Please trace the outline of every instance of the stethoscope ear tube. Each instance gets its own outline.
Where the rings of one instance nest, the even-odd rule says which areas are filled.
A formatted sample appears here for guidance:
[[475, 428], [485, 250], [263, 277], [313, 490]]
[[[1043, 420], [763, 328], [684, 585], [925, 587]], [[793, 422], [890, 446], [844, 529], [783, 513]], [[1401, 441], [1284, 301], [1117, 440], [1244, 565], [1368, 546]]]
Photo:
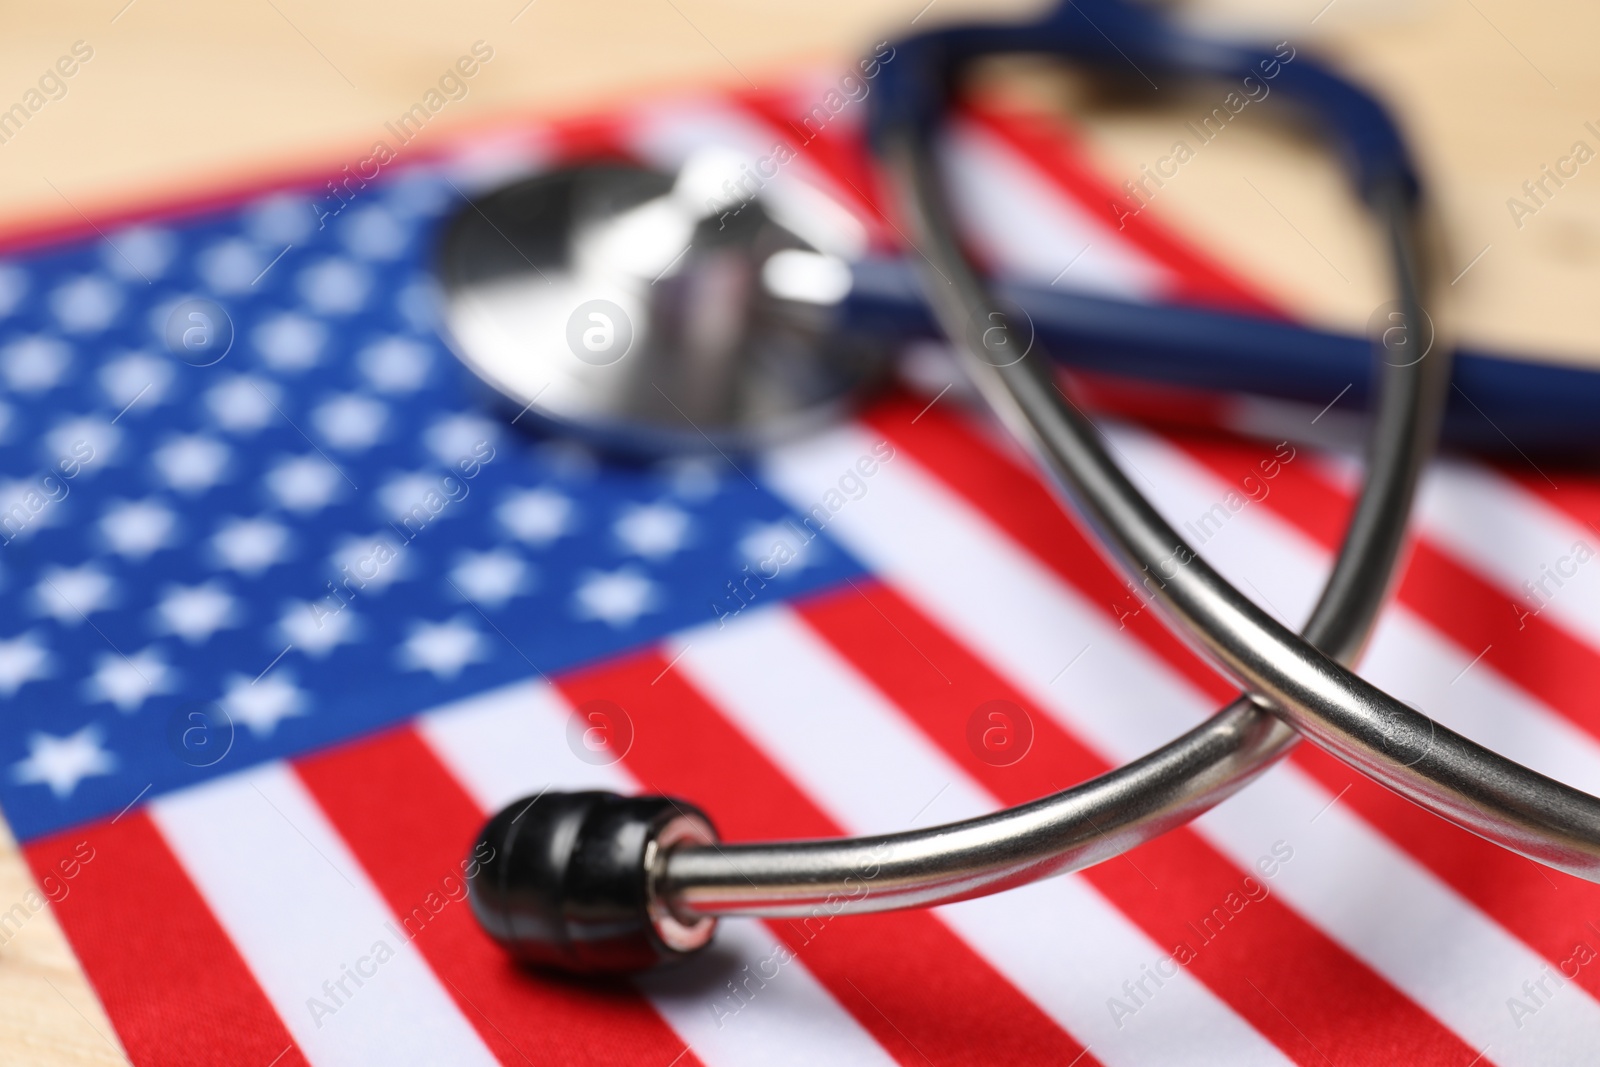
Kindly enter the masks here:
[[[889, 119], [878, 124], [878, 152], [885, 159], [926, 263], [925, 290], [946, 332], [965, 353], [967, 369], [1001, 416], [1035, 451], [1103, 537], [1109, 556], [1146, 587], [1179, 632], [1245, 686], [1253, 697], [1331, 753], [1444, 818], [1524, 856], [1591, 881], [1600, 881], [1600, 800], [1510, 761], [1449, 730], [1354, 675], [1346, 667], [1371, 623], [1390, 575], [1422, 462], [1431, 443], [1450, 378], [1447, 344], [1404, 364], [1381, 367], [1384, 394], [1373, 430], [1368, 481], [1327, 590], [1302, 640], [1226, 582], [1177, 535], [1111, 459], [1091, 424], [1064, 394], [1043, 359], [996, 366], [966, 341], [966, 323], [1005, 316], [962, 251], [943, 190], [928, 126]], [[1389, 154], [1356, 172], [1364, 193], [1388, 232], [1401, 313], [1408, 326], [1423, 322], [1432, 235], [1420, 221], [1418, 185], [1402, 155]], [[1359, 90], [1341, 93], [1331, 115], [1337, 128]], [[1399, 141], [1393, 136], [1371, 134], [1350, 143], [1355, 150]], [[1359, 122], [1389, 124], [1376, 105]], [[946, 68], [940, 81], [952, 84], [955, 71]]]
[[[1336, 400], [1334, 412], [1366, 411], [1377, 390], [1372, 338], [1324, 331], [1287, 321], [1193, 306], [1140, 303], [1001, 279], [991, 284], [1000, 304], [1026, 313], [1040, 349], [1065, 368], [1123, 379], [1190, 388], [1231, 397], [1248, 396], [1308, 405], [1318, 414]], [[1451, 449], [1559, 464], [1591, 460], [1600, 455], [1600, 374], [1584, 369], [1459, 348], [1454, 354], [1440, 442]], [[942, 337], [923, 298], [914, 268], [908, 260], [879, 258], [862, 261], [853, 268], [854, 284], [843, 310], [853, 331], [894, 339]]]
[[1359, 194], [1369, 203], [1398, 191], [1407, 203], [1415, 203], [1422, 188], [1403, 138], [1381, 104], [1370, 94], [1309, 57], [1295, 57], [1293, 64], [1282, 64], [1275, 52], [1187, 34], [1142, 4], [1116, 0], [1068, 0], [1033, 23], [951, 25], [895, 44], [896, 61], [885, 66], [870, 106], [869, 133], [879, 148], [909, 129], [929, 138], [942, 122], [961, 72], [976, 58], [1032, 52], [1108, 69], [1137, 69], [1143, 76], [1192, 80], [1198, 77], [1237, 80], [1260, 75], [1266, 65], [1277, 71], [1275, 86], [1313, 111], [1326, 136], [1341, 152]]
[[639, 971], [690, 954], [710, 941], [716, 920], [708, 917], [685, 921], [653, 907], [651, 877], [658, 851], [686, 842], [709, 846], [717, 840], [708, 819], [690, 804], [667, 797], [633, 797], [598, 791], [582, 792], [546, 792], [514, 802], [488, 821], [466, 862], [470, 904], [481, 927], [520, 963], [578, 973]]

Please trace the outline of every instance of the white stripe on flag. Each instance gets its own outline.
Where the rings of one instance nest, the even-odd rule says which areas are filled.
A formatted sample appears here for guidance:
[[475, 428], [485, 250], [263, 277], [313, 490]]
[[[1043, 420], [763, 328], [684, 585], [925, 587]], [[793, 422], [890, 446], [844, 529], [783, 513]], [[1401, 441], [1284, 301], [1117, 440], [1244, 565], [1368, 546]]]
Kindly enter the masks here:
[[[728, 920], [720, 926], [717, 948], [689, 966], [638, 983], [657, 1010], [707, 1067], [777, 1066], [810, 1063], [889, 1065], [894, 1060], [831, 995], [799, 959], [792, 959], [732, 1016], [723, 1009], [727, 981], [740, 979], [742, 967], [766, 975], [778, 943], [763, 924], [747, 920]], [[620, 765], [592, 766], [574, 756], [565, 737], [572, 710], [548, 684], [530, 682], [509, 686], [430, 713], [420, 721], [419, 731], [452, 774], [487, 813], [546, 788], [565, 790], [595, 788], [631, 793], [639, 787]]]
[[150, 805], [153, 820], [308, 1059], [314, 1065], [418, 1064], [494, 1064], [498, 1062], [406, 936], [356, 860], [294, 773], [282, 763], [272, 763], [157, 799]]
[[[673, 654], [682, 653], [677, 666], [842, 826], [854, 834], [887, 833], [977, 816], [995, 810], [1000, 804], [946, 756], [876, 690], [784, 606], [749, 611], [721, 630], [711, 625], [683, 635]], [[1184, 970], [1139, 1015], [1118, 1024], [1105, 1005], [1127, 979], [1164, 952], [1081, 877], [1071, 876], [1040, 883], [1023, 893], [940, 908], [935, 912], [1047, 1013], [1108, 1064], [1283, 1063], [1282, 1053]]]
[[[1007, 536], [904, 456], [883, 465], [860, 500], [851, 501], [833, 515], [828, 530], [861, 559], [1111, 761], [1129, 760], [1195, 724], [1214, 708], [1180, 676], [1143, 649]], [[1281, 838], [1295, 847], [1295, 859], [1283, 865], [1275, 885], [1289, 904], [1476, 1047], [1493, 1046], [1492, 1058], [1507, 1064], [1568, 1061], [1600, 1031], [1600, 1006], [1576, 986], [1519, 1029], [1505, 1002], [1546, 963], [1360, 819], [1329, 801], [1335, 799], [1303, 773], [1286, 764], [1195, 824], [1212, 844], [1244, 866]], [[772, 454], [767, 473], [781, 493], [804, 511], [876, 440], [853, 427]], [[1157, 482], [1159, 500], [1186, 490], [1168, 476]], [[1130, 457], [1145, 477], [1155, 477], [1152, 456]], [[1065, 679], [1060, 672], [1082, 652]]]
[[[1600, 742], [1501, 675], [1488, 662], [1476, 661], [1483, 649], [1463, 649], [1404, 604], [1393, 600], [1385, 609], [1359, 670], [1362, 676], [1465, 735], [1555, 778], [1591, 792], [1600, 790]], [[1254, 587], [1296, 627], [1308, 616], [1332, 557], [1264, 506], [1249, 503], [1223, 523], [1199, 550], [1204, 558], [1248, 593]], [[1208, 469], [1154, 436], [1120, 428], [1114, 435], [1121, 452], [1158, 486], [1158, 506], [1170, 519], [1191, 521], [1232, 489]], [[1500, 531], [1501, 556], [1512, 556], [1527, 549], [1530, 524]], [[1488, 497], [1492, 488], [1481, 484], [1476, 490]]]
[[[1558, 509], [1509, 478], [1482, 464], [1456, 458], [1440, 458], [1430, 465], [1422, 481], [1412, 520], [1435, 546], [1505, 593], [1507, 620], [1514, 620], [1523, 612], [1536, 612], [1588, 646], [1600, 651], [1600, 565], [1600, 531]], [[1351, 492], [1358, 489], [1363, 467], [1355, 457], [1339, 453], [1313, 457], [1324, 473]], [[1579, 560], [1578, 545], [1585, 547], [1588, 558]]]
[[[643, 107], [631, 115], [626, 137], [630, 148], [651, 164], [669, 171], [681, 167], [696, 150], [710, 147], [742, 159], [759, 186], [765, 209], [775, 215], [778, 221], [825, 251], [854, 258], [866, 253], [867, 230], [854, 191], [841, 187], [827, 171], [814, 165], [803, 153], [791, 156], [786, 164], [774, 151], [780, 143], [793, 147], [795, 132], [776, 129], [761, 117], [719, 98]], [[753, 195], [746, 173], [736, 164], [724, 170], [728, 185], [701, 190], [717, 211], [738, 209], [740, 197]], [[849, 219], [836, 217], [841, 207]]]
[[[889, 1067], [896, 1062], [837, 1002], [815, 977], [760, 921], [732, 919], [720, 922], [714, 946], [684, 966], [645, 975], [637, 983], [666, 1020], [708, 1067], [800, 1067], [812, 1064], [871, 1064]], [[754, 975], [778, 972], [746, 998], [736, 1013], [710, 1007], [731, 1000], [726, 983], [743, 979], [746, 965]], [[759, 970], [756, 961], [772, 961]]]
[[568, 745], [566, 734], [571, 713], [567, 705], [547, 682], [527, 680], [448, 704], [419, 718], [417, 728], [424, 739], [486, 813], [494, 813], [515, 800], [547, 789], [555, 791], [606, 790], [628, 794], [636, 789], [634, 780], [618, 765], [593, 765], [577, 758]]
[[1482, 660], [1474, 662], [1481, 650], [1465, 651], [1405, 607], [1395, 603], [1385, 611], [1358, 671], [1365, 678], [1461, 734], [1546, 775], [1592, 793], [1600, 792], [1600, 741], [1520, 688]]
[[[1433, 464], [1422, 485], [1416, 514], [1430, 538], [1445, 547], [1508, 593], [1507, 612], [1540, 610], [1592, 648], [1600, 649], [1600, 532], [1558, 510], [1504, 476], [1478, 465], [1456, 461]], [[1587, 550], [1588, 559], [1581, 562], [1573, 549], [1581, 543]]]
[[[1402, 604], [1390, 602], [1360, 668], [1362, 676], [1413, 703], [1448, 726], [1591, 792], [1600, 786], [1600, 747], [1594, 740], [1447, 639]], [[1486, 961], [1454, 976], [1459, 995], [1482, 1000], [1486, 1025], [1470, 1032], [1458, 1029], [1469, 1040], [1492, 1045], [1492, 1057], [1501, 1062], [1568, 1062], [1600, 1026], [1600, 1007], [1585, 990], [1572, 985], [1573, 996], [1550, 1000], [1545, 1006], [1562, 1008], [1547, 1018], [1513, 1019], [1507, 998], [1525, 996], [1520, 986], [1549, 965], [1513, 941], [1514, 955], [1502, 949], [1498, 967]], [[1296, 623], [1307, 615], [1331, 557], [1264, 507], [1251, 504], [1234, 513], [1200, 550], [1206, 559], [1245, 590], [1258, 589]], [[1123, 428], [1114, 434], [1121, 453], [1154, 483], [1160, 508], [1170, 518], [1201, 513], [1232, 488], [1214, 474], [1156, 437]], [[1320, 884], [1306, 885], [1305, 892], [1319, 897], [1315, 907], [1343, 912], [1345, 922], [1376, 931], [1395, 921], [1392, 874], [1374, 885], [1369, 897]], [[1434, 938], [1443, 943], [1458, 935], [1435, 912], [1413, 914], [1405, 922], [1436, 925]], [[1226, 805], [1201, 821], [1239, 818], [1243, 805]], [[1426, 978], [1420, 955], [1392, 962]]]
[[1032, 283], [1135, 300], [1154, 300], [1171, 287], [1173, 279], [1165, 267], [1151, 259], [1073, 199], [1063, 195], [1038, 169], [993, 133], [972, 120], [958, 120], [948, 130], [941, 159], [951, 190], [951, 199], [965, 233], [985, 258], [1002, 265], [1004, 273]]

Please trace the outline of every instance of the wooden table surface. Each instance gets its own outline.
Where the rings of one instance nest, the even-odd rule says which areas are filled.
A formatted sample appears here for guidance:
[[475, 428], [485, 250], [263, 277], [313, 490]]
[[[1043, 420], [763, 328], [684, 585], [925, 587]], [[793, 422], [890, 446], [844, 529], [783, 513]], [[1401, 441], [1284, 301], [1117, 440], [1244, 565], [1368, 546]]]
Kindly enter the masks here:
[[[951, 0], [810, 0], [804, 4], [723, 0], [474, 0], [443, 5], [420, 0], [234, 0], [95, 0], [13, 8], [0, 44], [0, 109], [20, 100], [65, 55], [74, 74], [0, 149], [0, 233], [101, 215], [293, 168], [359, 158], [383, 128], [479, 40], [496, 56], [422, 136], [517, 114], [570, 114], [688, 86], [778, 84], [787, 73], [847, 60], [872, 42], [986, 10], [996, 18], [1039, 6], [1017, 0], [987, 5]], [[1458, 336], [1511, 353], [1600, 364], [1600, 166], [1590, 162], [1537, 204], [1522, 189], [1582, 142], [1600, 152], [1600, 67], [1589, 54], [1600, 35], [1600, 6], [1569, 0], [1200, 0], [1175, 6], [1182, 17], [1217, 29], [1246, 32], [1327, 56], [1382, 93], [1401, 118], [1433, 190], [1448, 239], [1447, 270]], [[1149, 209], [1310, 320], [1359, 330], [1386, 295], [1377, 248], [1337, 171], [1313, 143], [1265, 110], [1258, 121], [1239, 122], [1167, 182]], [[125, 1063], [117, 1038], [47, 908], [0, 945], [0, 1062], [63, 1065]], [[1209, 96], [1165, 87], [1130, 103], [1031, 67], [1000, 89], [1054, 106], [1072, 105], [1107, 175], [1119, 184], [1168, 151], [1184, 123], [1210, 110]], [[24, 899], [32, 879], [0, 826], [0, 914]]]

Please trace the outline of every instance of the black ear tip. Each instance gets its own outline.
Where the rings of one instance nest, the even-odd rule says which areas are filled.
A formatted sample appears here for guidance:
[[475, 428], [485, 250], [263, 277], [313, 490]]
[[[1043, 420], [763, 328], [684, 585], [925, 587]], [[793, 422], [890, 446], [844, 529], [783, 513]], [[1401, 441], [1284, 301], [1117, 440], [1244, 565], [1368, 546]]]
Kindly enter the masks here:
[[648, 882], [650, 862], [659, 849], [681, 842], [715, 842], [715, 833], [704, 814], [688, 804], [665, 797], [626, 797], [606, 792], [543, 793], [511, 804], [487, 821], [469, 858], [469, 895], [473, 911], [483, 929], [518, 960], [583, 973], [637, 971], [690, 954], [710, 941], [716, 921], [708, 916], [687, 923], [651, 904]]

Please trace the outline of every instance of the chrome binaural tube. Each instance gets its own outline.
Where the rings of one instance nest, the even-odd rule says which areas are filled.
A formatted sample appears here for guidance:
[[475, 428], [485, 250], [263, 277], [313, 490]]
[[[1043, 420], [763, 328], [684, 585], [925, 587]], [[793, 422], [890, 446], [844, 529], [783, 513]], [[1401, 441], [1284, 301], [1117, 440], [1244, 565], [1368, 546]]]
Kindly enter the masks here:
[[[1300, 734], [1248, 696], [1241, 696], [1203, 724], [1139, 760], [1051, 796], [979, 819], [910, 832], [855, 839], [679, 847], [658, 857], [653, 882], [661, 903], [685, 917], [712, 915], [798, 916], [887, 910], [957, 901], [1094, 865], [1176, 828], [1238, 791], [1294, 747]], [[1401, 367], [1381, 360], [1377, 409], [1371, 426], [1367, 478], [1332, 572], [1305, 631], [1305, 639], [1344, 663], [1353, 662], [1372, 628], [1399, 555], [1416, 483], [1433, 445], [1450, 375], [1448, 350], [1441, 348]], [[1086, 423], [1066, 424], [1079, 439], [1061, 435], [1064, 406], [1042, 361], [1001, 369], [970, 353], [968, 364], [990, 400], [1071, 486], [1080, 468], [1097, 501], [1107, 496], [1118, 508], [1090, 507], [1105, 529], [1107, 516], [1122, 525], [1112, 531], [1117, 543], [1182, 547], [1179, 539], [1134, 491], [1104, 455]], [[951, 337], [965, 337], [964, 323], [993, 312], [979, 280], [966, 271], [943, 213], [933, 161], [921, 145], [903, 142], [894, 161], [906, 203], [913, 203], [926, 256], [953, 283], [934, 282], [935, 307]], [[1406, 322], [1420, 322], [1425, 271], [1421, 229], [1398, 190], [1378, 202]], [[1143, 580], [1173, 549], [1139, 558], [1134, 574]]]

